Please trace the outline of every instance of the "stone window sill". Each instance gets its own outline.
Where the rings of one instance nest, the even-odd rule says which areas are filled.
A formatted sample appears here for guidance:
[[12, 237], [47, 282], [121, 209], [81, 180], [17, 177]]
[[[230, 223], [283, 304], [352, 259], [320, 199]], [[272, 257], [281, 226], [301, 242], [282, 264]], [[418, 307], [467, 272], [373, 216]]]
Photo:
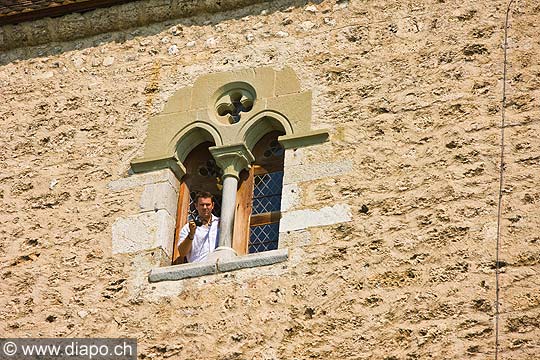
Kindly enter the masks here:
[[232, 259], [224, 260], [218, 260], [215, 262], [209, 262], [193, 263], [177, 265], [152, 269], [148, 275], [149, 282], [171, 281], [227, 272], [236, 270], [270, 265], [286, 261], [288, 258], [288, 249], [279, 249], [270, 251], [263, 252], [241, 256]]

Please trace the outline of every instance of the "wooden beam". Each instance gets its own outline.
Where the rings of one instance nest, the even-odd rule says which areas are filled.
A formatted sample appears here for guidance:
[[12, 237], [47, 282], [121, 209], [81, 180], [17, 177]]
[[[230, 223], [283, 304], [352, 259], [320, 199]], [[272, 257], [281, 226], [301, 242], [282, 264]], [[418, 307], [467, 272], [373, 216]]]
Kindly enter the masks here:
[[248, 253], [250, 229], [250, 220], [252, 209], [253, 192], [254, 178], [253, 173], [254, 169], [253, 167], [248, 171], [242, 171], [240, 174], [240, 185], [237, 192], [235, 217], [233, 235], [233, 248], [237, 253], [239, 255], [243, 255]]
[[173, 254], [172, 263], [173, 265], [180, 264], [185, 261], [179, 257], [178, 245], [181, 228], [187, 223], [188, 214], [189, 210], [189, 205], [190, 193], [189, 188], [186, 182], [182, 181], [180, 188], [178, 201], [177, 214], [175, 234], [173, 248]]
[[57, 17], [72, 13], [78, 12], [80, 13], [93, 10], [99, 8], [108, 7], [125, 3], [131, 2], [134, 0], [89, 0], [87, 1], [80, 1], [58, 6], [47, 6], [33, 10], [22, 9], [20, 12], [10, 13], [6, 15], [0, 16], [0, 25], [14, 24], [26, 21], [31, 21], [47, 17]]

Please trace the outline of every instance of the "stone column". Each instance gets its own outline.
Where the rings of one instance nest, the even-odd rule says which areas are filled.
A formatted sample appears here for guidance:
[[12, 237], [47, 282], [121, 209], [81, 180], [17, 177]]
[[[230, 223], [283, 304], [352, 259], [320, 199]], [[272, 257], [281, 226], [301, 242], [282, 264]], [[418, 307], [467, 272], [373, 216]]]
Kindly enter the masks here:
[[235, 145], [220, 147], [213, 147], [209, 149], [219, 167], [223, 169], [223, 182], [221, 212], [220, 223], [220, 232], [219, 245], [215, 252], [210, 255], [209, 260], [230, 258], [236, 256], [236, 252], [233, 250], [232, 245], [236, 199], [236, 195], [240, 171], [244, 169], [248, 169], [254, 161], [254, 157], [244, 143]]

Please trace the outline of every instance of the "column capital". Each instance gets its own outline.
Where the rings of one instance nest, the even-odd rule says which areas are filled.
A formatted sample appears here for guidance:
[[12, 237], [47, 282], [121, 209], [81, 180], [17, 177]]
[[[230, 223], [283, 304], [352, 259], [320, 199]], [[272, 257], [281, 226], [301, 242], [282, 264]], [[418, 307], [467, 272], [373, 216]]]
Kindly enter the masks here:
[[217, 164], [224, 172], [224, 177], [228, 176], [232, 176], [238, 179], [240, 171], [244, 169], [249, 169], [251, 165], [255, 160], [254, 156], [245, 144], [234, 144], [236, 145], [222, 146], [216, 146], [209, 148], [209, 149]]

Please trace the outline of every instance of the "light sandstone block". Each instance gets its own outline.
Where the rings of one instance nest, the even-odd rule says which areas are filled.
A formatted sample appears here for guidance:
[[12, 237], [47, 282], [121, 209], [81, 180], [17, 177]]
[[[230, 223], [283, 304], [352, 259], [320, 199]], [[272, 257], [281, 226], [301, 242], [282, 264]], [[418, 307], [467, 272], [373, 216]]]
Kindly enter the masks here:
[[155, 184], [163, 182], [168, 182], [177, 192], [179, 188], [179, 181], [170, 169], [165, 169], [159, 170], [140, 174], [135, 174], [128, 177], [117, 180], [111, 182], [107, 185], [110, 190], [117, 192], [135, 188], [138, 187], [151, 184]]
[[147, 212], [127, 217], [117, 219], [112, 227], [112, 250], [113, 254], [130, 253], [158, 248], [163, 249], [170, 257], [172, 254], [172, 248], [175, 224], [174, 218], [165, 210], [159, 210], [156, 212]]
[[274, 96], [280, 96], [299, 92], [301, 87], [298, 78], [292, 69], [288, 67], [286, 67], [280, 71], [275, 71], [274, 92]]
[[288, 211], [296, 206], [300, 203], [300, 194], [301, 190], [296, 183], [291, 184], [283, 185], [282, 190], [281, 207], [281, 211], [284, 212]]
[[295, 149], [285, 149], [284, 166], [286, 168], [288, 168], [294, 166], [302, 165], [304, 156], [304, 149], [302, 148], [299, 148]]
[[294, 130], [294, 133], [299, 135], [310, 131], [312, 104], [311, 105], [312, 98], [311, 91], [305, 91], [305, 92], [280, 96], [272, 98], [268, 98], [266, 105], [268, 109], [281, 109], [280, 113], [287, 118], [291, 126]]
[[162, 114], [167, 114], [171, 113], [184, 112], [189, 110], [189, 106], [191, 101], [192, 89], [191, 87], [187, 87], [176, 91], [173, 95], [169, 97], [164, 107]]
[[178, 196], [177, 192], [169, 182], [163, 182], [155, 184], [149, 184], [145, 186], [140, 201], [141, 212], [155, 211], [160, 210], [165, 210], [172, 216], [176, 216], [178, 200]]
[[345, 204], [337, 204], [333, 206], [315, 210], [311, 209], [301, 210], [284, 213], [280, 222], [280, 233], [288, 231], [304, 229], [310, 227], [330, 225], [345, 222], [351, 221], [351, 211], [349, 206]]
[[[165, 296], [165, 298], [176, 297], [185, 290], [184, 284], [176, 282], [163, 281], [161, 282], [157, 282], [152, 284], [150, 288], [143, 296], [151, 303], [160, 303]], [[149, 279], [145, 278], [145, 284], [148, 284], [148, 280]]]
[[318, 179], [346, 174], [351, 172], [353, 165], [351, 160], [330, 163], [304, 164], [302, 165], [285, 167], [285, 171], [283, 184], [288, 184], [300, 182], [316, 180]]

